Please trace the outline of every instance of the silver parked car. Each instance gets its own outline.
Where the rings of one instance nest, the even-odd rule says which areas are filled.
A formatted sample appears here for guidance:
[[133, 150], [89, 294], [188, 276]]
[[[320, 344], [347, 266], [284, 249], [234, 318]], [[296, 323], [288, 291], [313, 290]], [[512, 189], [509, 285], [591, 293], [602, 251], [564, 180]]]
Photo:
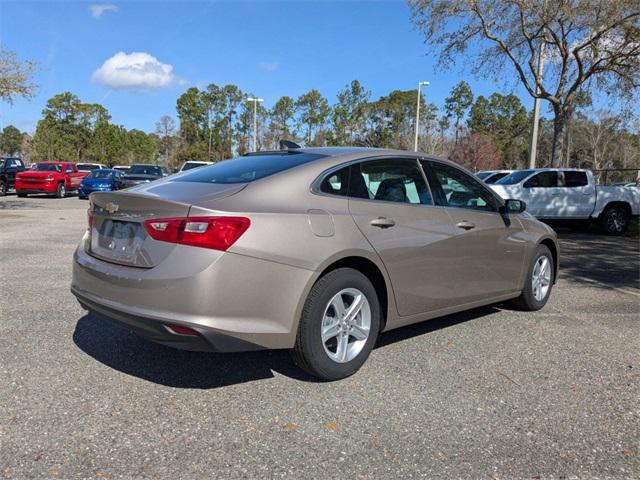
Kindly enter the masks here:
[[83, 307], [121, 323], [150, 340], [185, 350], [236, 351], [259, 349], [292, 349], [294, 361], [308, 372], [324, 379], [339, 379], [354, 373], [364, 364], [380, 332], [483, 305], [511, 300], [520, 308], [537, 311], [547, 303], [558, 270], [558, 250], [555, 232], [526, 213], [523, 201], [501, 199], [467, 171], [450, 162], [403, 151], [348, 148], [291, 149], [242, 157], [182, 173], [124, 191], [92, 193], [88, 216], [89, 226], [74, 256], [72, 291]]

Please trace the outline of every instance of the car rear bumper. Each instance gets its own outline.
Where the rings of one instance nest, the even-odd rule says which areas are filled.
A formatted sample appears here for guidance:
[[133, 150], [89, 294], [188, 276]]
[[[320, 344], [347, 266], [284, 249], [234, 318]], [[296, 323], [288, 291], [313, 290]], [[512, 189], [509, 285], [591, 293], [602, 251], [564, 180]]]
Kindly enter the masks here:
[[99, 300], [91, 299], [72, 288], [73, 293], [82, 307], [98, 316], [115, 322], [148, 340], [174, 348], [192, 351], [227, 352], [234, 352], [260, 350], [266, 348], [256, 344], [238, 339], [228, 335], [222, 334], [214, 330], [195, 325], [189, 325], [191, 329], [198, 333], [198, 335], [183, 335], [172, 332], [166, 324], [160, 321], [135, 315], [122, 310], [114, 309], [99, 303]]
[[[83, 307], [121, 323], [151, 340], [178, 348], [191, 350], [234, 351], [261, 349], [290, 348], [294, 345], [300, 312], [308, 284], [312, 281], [315, 272], [238, 254], [215, 252], [213, 261], [211, 252], [193, 247], [178, 246], [172, 256], [153, 268], [141, 268], [121, 266], [100, 260], [88, 254], [81, 243], [74, 256], [73, 275], [71, 290]], [[168, 324], [188, 327], [198, 332], [200, 337], [188, 337], [171, 333], [167, 328]]]

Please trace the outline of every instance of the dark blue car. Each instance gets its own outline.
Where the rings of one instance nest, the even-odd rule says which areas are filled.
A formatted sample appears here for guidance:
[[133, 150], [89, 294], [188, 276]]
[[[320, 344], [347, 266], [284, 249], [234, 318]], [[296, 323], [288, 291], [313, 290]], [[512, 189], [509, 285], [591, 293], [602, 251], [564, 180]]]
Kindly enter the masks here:
[[78, 190], [79, 199], [88, 199], [90, 193], [96, 191], [112, 191], [120, 189], [124, 187], [123, 180], [123, 172], [112, 169], [97, 169], [88, 174], [82, 181]]

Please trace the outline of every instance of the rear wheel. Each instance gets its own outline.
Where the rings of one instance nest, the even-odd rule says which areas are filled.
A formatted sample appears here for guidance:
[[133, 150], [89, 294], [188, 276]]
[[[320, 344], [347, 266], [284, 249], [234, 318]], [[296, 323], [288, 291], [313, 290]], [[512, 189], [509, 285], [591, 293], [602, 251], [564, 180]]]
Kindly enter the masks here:
[[23, 198], [27, 197], [27, 194], [26, 193], [16, 192], [17, 196], [21, 198]]
[[64, 198], [66, 195], [66, 189], [64, 183], [59, 183], [55, 194], [56, 198]]
[[629, 222], [629, 218], [630, 218], [628, 209], [623, 206], [613, 206], [607, 207], [600, 217], [600, 226], [602, 231], [607, 235], [617, 236], [622, 235], [626, 232]]
[[518, 309], [529, 311], [537, 311], [544, 307], [550, 296], [555, 277], [555, 270], [553, 257], [548, 247], [544, 245], [539, 245], [537, 249], [527, 273], [525, 287], [520, 297], [513, 300], [512, 303]]
[[300, 321], [295, 347], [292, 351], [292, 356], [296, 364], [310, 374], [325, 380], [336, 380], [352, 375], [364, 364], [375, 344], [381, 324], [381, 314], [379, 301], [375, 289], [366, 276], [356, 270], [348, 268], [340, 268], [325, 275], [314, 285], [306, 301]]
[[0, 181], [0, 196], [4, 196], [7, 194], [8, 188], [7, 182], [3, 180], [4, 181]]

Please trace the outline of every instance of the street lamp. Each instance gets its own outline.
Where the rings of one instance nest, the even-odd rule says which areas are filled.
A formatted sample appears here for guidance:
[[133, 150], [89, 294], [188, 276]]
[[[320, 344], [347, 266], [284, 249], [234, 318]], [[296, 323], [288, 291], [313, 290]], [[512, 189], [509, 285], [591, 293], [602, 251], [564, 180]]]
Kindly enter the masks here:
[[257, 151], [257, 107], [258, 103], [260, 103], [264, 101], [264, 99], [255, 97], [250, 97], [246, 100], [254, 103], [253, 129], [253, 141], [254, 151]]
[[426, 81], [422, 81], [418, 83], [417, 95], [416, 118], [415, 132], [414, 147], [414, 152], [415, 150], [417, 153], [418, 147], [419, 123], [420, 103], [421, 87], [430, 85], [430, 82]]

